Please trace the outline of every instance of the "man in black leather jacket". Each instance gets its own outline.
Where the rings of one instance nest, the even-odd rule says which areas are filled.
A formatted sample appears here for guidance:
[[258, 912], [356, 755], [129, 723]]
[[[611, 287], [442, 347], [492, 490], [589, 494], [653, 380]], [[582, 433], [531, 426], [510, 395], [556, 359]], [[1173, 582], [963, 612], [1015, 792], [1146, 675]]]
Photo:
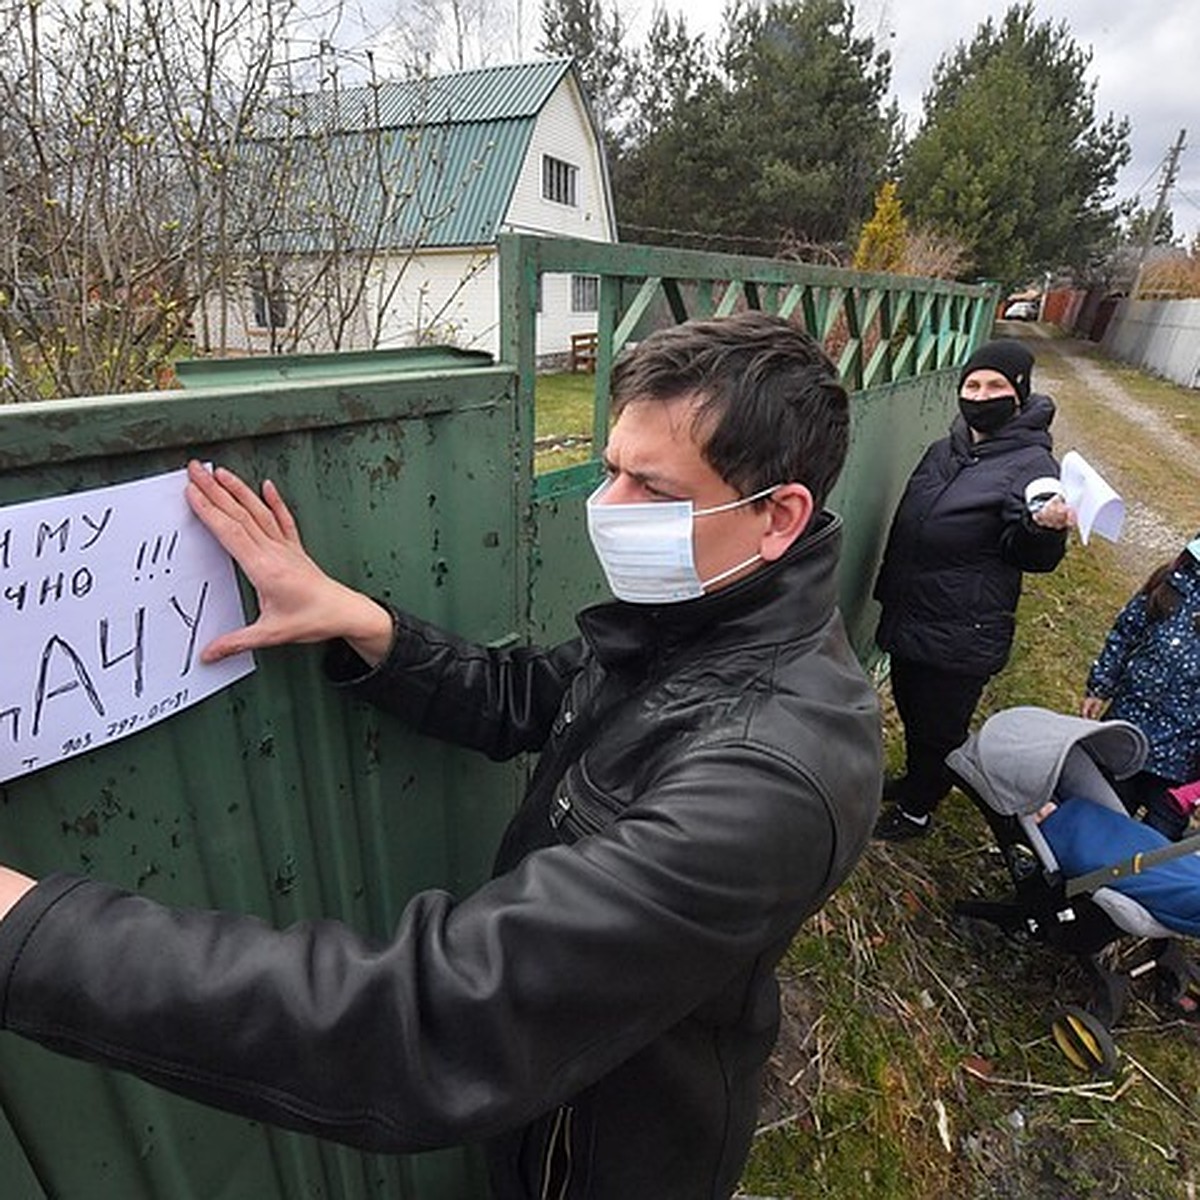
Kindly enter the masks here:
[[485, 649], [383, 606], [327, 577], [305, 553], [288, 510], [270, 483], [259, 496], [229, 472], [191, 466], [190, 502], [257, 587], [259, 619], [207, 646], [207, 658], [285, 642], [335, 639], [327, 657], [331, 678], [428, 732], [497, 758], [540, 749], [539, 767], [501, 845], [492, 882], [460, 900], [435, 890], [413, 898], [389, 944], [370, 944], [334, 921], [276, 930], [245, 916], [171, 909], [90, 880], [58, 875], [38, 883], [0, 867], [0, 948], [0, 1024], [57, 1050], [109, 1064], [222, 1108], [369, 1149], [403, 1153], [486, 1138], [496, 1200], [549, 1196], [598, 1200], [717, 1200], [733, 1193], [751, 1143], [761, 1075], [779, 1023], [774, 967], [801, 924], [847, 875], [867, 840], [877, 809], [881, 770], [876, 697], [849, 649], [834, 602], [840, 521], [820, 507], [841, 466], [847, 439], [847, 398], [822, 350], [785, 321], [748, 313], [653, 334], [619, 364], [614, 381], [615, 422], [605, 454], [608, 480], [588, 504], [593, 541], [618, 598], [579, 615], [580, 637], [556, 648]]

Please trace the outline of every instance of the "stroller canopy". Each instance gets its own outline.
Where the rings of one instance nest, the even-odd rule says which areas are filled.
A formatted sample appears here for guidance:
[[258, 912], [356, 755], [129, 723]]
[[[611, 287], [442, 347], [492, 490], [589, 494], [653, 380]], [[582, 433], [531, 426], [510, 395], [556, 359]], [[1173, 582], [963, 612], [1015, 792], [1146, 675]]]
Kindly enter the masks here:
[[[964, 744], [946, 757], [948, 766], [979, 793], [995, 811], [1009, 816], [1035, 813], [1053, 797], [1061, 781], [1067, 792], [1094, 795], [1098, 764], [1119, 780], [1135, 773], [1145, 760], [1149, 747], [1143, 732], [1131, 723], [1117, 720], [1100, 722], [1032, 706], [1020, 706], [994, 713]], [[1112, 793], [1105, 782], [1102, 790]]]

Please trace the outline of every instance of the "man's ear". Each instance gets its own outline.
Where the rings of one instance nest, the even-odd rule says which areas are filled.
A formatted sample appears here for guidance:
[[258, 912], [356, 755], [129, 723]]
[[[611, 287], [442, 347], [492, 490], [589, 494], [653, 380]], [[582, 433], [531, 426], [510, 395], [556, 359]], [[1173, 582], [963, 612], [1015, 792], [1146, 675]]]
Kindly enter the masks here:
[[787, 483], [775, 489], [767, 500], [766, 506], [769, 523], [761, 538], [759, 550], [763, 560], [768, 562], [777, 560], [806, 529], [812, 517], [815, 507], [812, 495], [808, 488], [798, 483]]

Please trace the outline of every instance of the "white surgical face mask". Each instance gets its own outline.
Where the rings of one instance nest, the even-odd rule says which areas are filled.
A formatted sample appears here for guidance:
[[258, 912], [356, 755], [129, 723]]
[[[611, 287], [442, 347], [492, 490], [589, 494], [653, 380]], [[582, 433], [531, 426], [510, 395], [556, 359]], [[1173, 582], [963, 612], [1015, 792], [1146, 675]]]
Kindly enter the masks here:
[[691, 500], [619, 504], [605, 504], [598, 502], [612, 484], [606, 479], [588, 499], [586, 507], [589, 536], [613, 594], [621, 600], [637, 603], [669, 603], [700, 597], [707, 589], [762, 559], [759, 553], [702, 582], [695, 568], [693, 549], [693, 519], [742, 507], [769, 495], [778, 484], [747, 497], [707, 509], [694, 510]]

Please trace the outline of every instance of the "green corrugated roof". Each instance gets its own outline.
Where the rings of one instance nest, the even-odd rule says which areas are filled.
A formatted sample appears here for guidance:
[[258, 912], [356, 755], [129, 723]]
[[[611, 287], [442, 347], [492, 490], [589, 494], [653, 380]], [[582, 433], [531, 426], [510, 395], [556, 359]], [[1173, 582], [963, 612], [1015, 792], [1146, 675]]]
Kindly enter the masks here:
[[[494, 66], [421, 79], [384, 82], [374, 86], [312, 93], [289, 100], [286, 116], [310, 132], [346, 132], [407, 127], [426, 124], [457, 124], [536, 117], [571, 65], [569, 57], [550, 60]], [[263, 136], [278, 136], [278, 130], [263, 130]]]
[[493, 242], [509, 205], [538, 113], [572, 66], [569, 58], [473, 70], [425, 80], [395, 82], [328, 95], [322, 92], [291, 101], [275, 129], [260, 132], [248, 157], [262, 170], [270, 160], [285, 175], [294, 200], [271, 250], [298, 253], [327, 249], [336, 229], [344, 247], [394, 246], [451, 247]]

